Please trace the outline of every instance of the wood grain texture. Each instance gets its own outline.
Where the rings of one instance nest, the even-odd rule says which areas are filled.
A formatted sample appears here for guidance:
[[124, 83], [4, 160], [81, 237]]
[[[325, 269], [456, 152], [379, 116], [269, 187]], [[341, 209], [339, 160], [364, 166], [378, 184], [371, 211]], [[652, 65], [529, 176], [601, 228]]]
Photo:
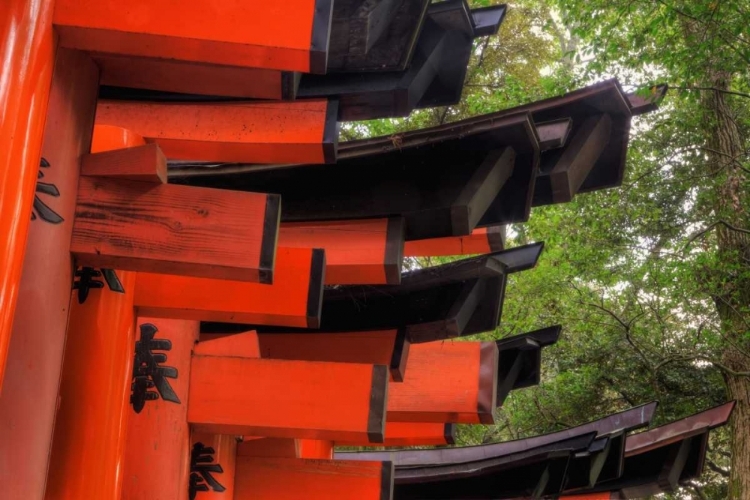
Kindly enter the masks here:
[[169, 159], [264, 163], [326, 163], [326, 149], [335, 149], [337, 138], [335, 114], [329, 113], [338, 105], [325, 99], [315, 99], [290, 102], [163, 103], [155, 102], [101, 100], [97, 107], [96, 124], [121, 126], [142, 135], [148, 141], [157, 143]]
[[290, 247], [323, 248], [326, 254], [326, 275], [325, 284], [398, 284], [400, 279], [404, 241], [404, 223], [402, 218], [308, 222], [291, 222], [281, 224], [279, 232], [279, 247]]
[[323, 291], [324, 266], [315, 266], [315, 254], [323, 254], [323, 250], [315, 250], [308, 248], [278, 248], [276, 256], [276, 267], [272, 284], [266, 284], [150, 273], [140, 273], [141, 280], [135, 291], [135, 305], [144, 314], [159, 317], [235, 323], [245, 323], [300, 327], [309, 327], [320, 320], [320, 301], [311, 304]]
[[101, 85], [191, 94], [261, 99], [277, 99], [293, 98], [297, 88], [287, 88], [283, 71], [272, 69], [242, 67], [140, 57], [130, 57], [107, 54], [92, 54], [101, 69]]
[[[89, 177], [80, 177], [71, 251], [80, 265], [138, 271], [260, 282], [263, 273], [273, 271], [261, 267], [263, 242], [269, 236], [264, 234], [267, 200], [274, 195], [232, 192]], [[275, 241], [275, 228], [271, 228], [273, 232], [270, 236]]]
[[190, 430], [186, 416], [188, 408], [189, 386], [191, 366], [191, 351], [198, 336], [198, 322], [138, 317], [136, 327], [146, 324], [153, 324], [158, 330], [154, 338], [171, 341], [171, 350], [155, 352], [166, 354], [167, 360], [161, 365], [176, 368], [177, 376], [167, 380], [180, 402], [167, 401], [162, 398], [147, 401], [139, 414], [131, 410], [128, 420], [128, 439], [125, 456], [122, 466], [123, 482], [122, 500], [142, 500], [146, 498], [157, 500], [187, 500], [190, 457]]
[[377, 462], [311, 459], [238, 457], [234, 500], [296, 500], [303, 498], [314, 500], [320, 499], [355, 500], [386, 500], [393, 497], [393, 466], [391, 462]]
[[106, 177], [110, 178], [167, 184], [167, 161], [164, 155], [156, 144], [148, 144], [146, 145], [84, 155], [81, 160], [81, 175]]
[[[296, 71], [324, 71], [326, 67], [321, 68], [311, 67], [311, 56], [316, 9], [325, 3], [314, 0], [293, 0], [285, 4], [231, 0], [223, 2], [221, 10], [200, 1], [166, 0], [155, 4], [146, 0], [134, 0], [128, 4], [129, 11], [123, 11], [123, 4], [114, 0], [62, 0], [56, 4], [53, 21], [63, 46], [82, 50], [241, 66]], [[325, 24], [326, 39], [331, 24]], [[179, 17], [179, 24], [168, 21]]]
[[362, 439], [368, 435], [382, 438], [385, 420], [385, 400], [388, 384], [386, 367], [358, 364], [294, 361], [194, 355], [192, 362], [188, 416], [189, 422], [197, 429], [207, 432], [274, 437], [289, 437], [319, 439]]
[[444, 341], [412, 345], [408, 362], [408, 374], [403, 383], [392, 384], [389, 392], [387, 417], [389, 422], [482, 423], [492, 423], [494, 418], [498, 363], [496, 344], [489, 342]]
[[449, 423], [417, 422], [386, 422], [385, 438], [383, 443], [371, 443], [367, 441], [341, 441], [335, 442], [336, 446], [346, 446], [365, 447], [369, 446], [378, 447], [399, 447], [422, 446], [442, 446], [455, 444], [455, 424]]
[[464, 236], [436, 238], [410, 241], [406, 242], [404, 248], [404, 256], [418, 257], [483, 254], [503, 250], [505, 246], [505, 226], [492, 226], [484, 228], [475, 228], [470, 235]]

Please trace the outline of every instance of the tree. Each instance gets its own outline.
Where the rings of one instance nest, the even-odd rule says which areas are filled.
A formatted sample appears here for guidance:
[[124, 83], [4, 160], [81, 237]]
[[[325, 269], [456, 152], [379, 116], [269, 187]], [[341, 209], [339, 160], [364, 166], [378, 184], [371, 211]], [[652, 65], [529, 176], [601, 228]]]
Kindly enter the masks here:
[[652, 400], [660, 401], [656, 424], [670, 421], [735, 398], [738, 402], [730, 429], [712, 434], [705, 478], [680, 493], [681, 497], [750, 499], [750, 294], [748, 192], [750, 117], [750, 10], [742, 0], [527, 0], [512, 3], [499, 36], [478, 42], [468, 73], [461, 105], [421, 111], [404, 120], [382, 120], [351, 126], [349, 136], [390, 134], [502, 109], [560, 93], [614, 75], [632, 90], [667, 81], [672, 89], [660, 112], [635, 119], [623, 187], [579, 196], [570, 204], [535, 208], [528, 223], [512, 226], [510, 244], [545, 240], [545, 251], [536, 270], [513, 275], [508, 288], [501, 327], [479, 337], [498, 338], [557, 323], [564, 325], [564, 336], [556, 347], [546, 349], [542, 385], [510, 395], [494, 426], [461, 426], [458, 439], [467, 444], [517, 438], [577, 425], [598, 416]]

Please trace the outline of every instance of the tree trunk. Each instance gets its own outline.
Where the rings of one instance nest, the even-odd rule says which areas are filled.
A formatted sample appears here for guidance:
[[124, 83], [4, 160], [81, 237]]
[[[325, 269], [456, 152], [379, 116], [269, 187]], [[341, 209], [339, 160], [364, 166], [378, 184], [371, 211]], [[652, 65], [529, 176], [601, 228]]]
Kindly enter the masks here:
[[717, 190], [713, 206], [717, 223], [716, 227], [718, 262], [716, 286], [713, 291], [715, 301], [725, 339], [722, 355], [722, 362], [726, 368], [724, 375], [728, 396], [737, 401], [731, 422], [732, 438], [732, 464], [729, 487], [729, 499], [734, 500], [746, 500], [750, 498], [750, 377], [739, 372], [750, 373], [750, 342], [747, 337], [748, 331], [750, 303], [750, 241], [748, 233], [748, 208], [747, 179], [741, 165], [744, 150], [742, 138], [726, 94], [720, 90], [728, 90], [729, 75], [725, 73], [714, 73], [710, 78], [710, 86], [719, 90], [709, 92], [705, 97], [707, 143], [710, 150], [710, 171], [715, 172], [719, 167]]

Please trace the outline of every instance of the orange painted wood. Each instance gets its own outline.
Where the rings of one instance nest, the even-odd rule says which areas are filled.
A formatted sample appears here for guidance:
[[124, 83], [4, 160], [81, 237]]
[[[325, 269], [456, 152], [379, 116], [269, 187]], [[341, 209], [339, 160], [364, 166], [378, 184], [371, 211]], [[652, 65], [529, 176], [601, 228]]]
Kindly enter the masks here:
[[389, 422], [492, 423], [496, 400], [498, 361], [498, 351], [495, 342], [442, 341], [412, 345], [408, 362], [408, 374], [403, 383], [390, 385], [387, 418]]
[[298, 439], [299, 454], [300, 458], [325, 459], [329, 460], [333, 459], [333, 451], [334, 445], [333, 441], [327, 440]]
[[168, 159], [263, 163], [325, 163], [334, 161], [337, 136], [336, 113], [337, 104], [323, 99], [286, 102], [169, 103], [101, 100], [97, 107], [96, 124], [122, 126], [142, 136], [149, 142], [157, 142]]
[[386, 500], [392, 498], [393, 480], [393, 462], [381, 462], [279, 458], [237, 457], [237, 463], [234, 500], [297, 500], [301, 498], [312, 500], [320, 499], [353, 500]]
[[[55, 429], [45, 496], [49, 500], [91, 498], [120, 498], [122, 490], [122, 471], [127, 434], [127, 427], [130, 409], [130, 394], [133, 365], [133, 347], [135, 340], [135, 320], [133, 304], [135, 273], [124, 271], [115, 271], [125, 293], [110, 290], [108, 286], [90, 290], [74, 290], [70, 305], [64, 360], [59, 392], [59, 407], [55, 423]], [[111, 131], [95, 131], [91, 149], [100, 151], [143, 145], [143, 140], [126, 133]], [[81, 469], [91, 471], [98, 480], [92, 482], [89, 476], [80, 474]], [[91, 443], [87, 447], [80, 443]]]
[[80, 265], [138, 271], [260, 282], [271, 282], [279, 209], [277, 195], [271, 195], [149, 183], [93, 177], [80, 177], [72, 241], [70, 250]]
[[109, 177], [115, 179], [132, 180], [155, 183], [167, 184], [167, 163], [166, 158], [155, 143], [141, 146], [90, 154], [83, 157], [81, 163], [81, 175]]
[[[166, 0], [156, 3], [145, 0], [131, 0], [126, 4], [112, 0], [56, 0], [54, 22], [64, 46], [84, 50], [241, 66], [307, 72], [325, 73], [331, 6], [318, 14], [315, 9], [324, 9], [316, 0], [293, 0], [285, 3], [232, 0], [223, 1], [220, 8], [199, 0], [188, 1]], [[326, 42], [320, 47], [312, 47], [315, 34]], [[313, 29], [318, 16], [322, 17], [318, 29], [321, 33], [314, 33]]]
[[[43, 498], [57, 406], [73, 277], [73, 268], [69, 252], [80, 156], [89, 151], [93, 113], [98, 89], [96, 68], [85, 55], [61, 49], [58, 54], [50, 97], [41, 155], [44, 159], [39, 185], [44, 190], [37, 193], [38, 200], [34, 212], [36, 219], [31, 221], [20, 283], [15, 284], [18, 300], [14, 315], [13, 332], [9, 347], [3, 390], [0, 396], [0, 498], [38, 500]], [[28, 153], [39, 166], [39, 152], [30, 147]], [[3, 233], [3, 246], [11, 242], [13, 231]], [[18, 224], [27, 222], [31, 214], [25, 213], [17, 219]], [[17, 171], [17, 166], [10, 171], [2, 171], [1, 176]], [[34, 111], [24, 119], [35, 120]], [[4, 192], [0, 197], [9, 198], [11, 192]], [[0, 266], [5, 266], [9, 261], [1, 261]]]
[[322, 250], [295, 248], [278, 248], [276, 255], [276, 262], [273, 285], [162, 274], [141, 273], [136, 290], [135, 304], [144, 315], [199, 320], [314, 328], [319, 326], [325, 264], [325, 256]]
[[385, 439], [383, 443], [370, 443], [366, 441], [351, 441], [335, 442], [336, 446], [366, 446], [389, 447], [422, 446], [442, 446], [455, 444], [455, 424], [449, 423], [413, 422], [386, 422]]
[[189, 422], [199, 431], [228, 434], [321, 439], [362, 439], [367, 436], [374, 441], [381, 439], [384, 431], [385, 400], [388, 382], [386, 366], [374, 365], [257, 359], [234, 356], [203, 356], [195, 354], [192, 361], [188, 415]]
[[424, 257], [454, 255], [465, 255], [489, 253], [504, 250], [505, 230], [504, 226], [484, 228], [475, 228], [470, 235], [407, 241], [404, 248], [404, 255]]
[[37, 178], [55, 56], [55, 38], [51, 27], [53, 0], [3, 0], [0, 18], [0, 52], [2, 59], [0, 66], [0, 174], [0, 234], [3, 242], [0, 246], [0, 391], [2, 386], [16, 303], [18, 299], [27, 239], [29, 235], [29, 223]]
[[[230, 500], [234, 498], [234, 489], [237, 449], [237, 440], [235, 436], [228, 435], [205, 434], [194, 431], [191, 435], [191, 458], [190, 487], [196, 494], [196, 499], [205, 500]], [[193, 457], [205, 459], [213, 458], [212, 462], [196, 462], [192, 460]]]
[[404, 223], [402, 218], [292, 223], [285, 223], [281, 225], [279, 233], [279, 246], [291, 247], [323, 248], [326, 252], [326, 284], [400, 284], [402, 259], [404, 244]]
[[98, 54], [92, 54], [101, 71], [101, 84], [105, 85], [179, 93], [261, 99], [293, 99], [296, 93], [295, 74], [272, 69], [256, 68], [209, 64], [173, 60]]
[[95, 125], [92, 140], [91, 152], [96, 153], [120, 149], [123, 147], [134, 147], [146, 145], [145, 139], [132, 131], [121, 127], [106, 125]]
[[241, 356], [247, 358], [260, 358], [260, 351], [259, 347], [258, 336], [256, 332], [252, 331], [234, 335], [199, 335], [199, 342], [194, 346], [193, 355], [210, 356]]
[[291, 438], [263, 438], [259, 439], [249, 440], [238, 443], [237, 450], [237, 457], [243, 457], [286, 458], [301, 458], [299, 440]]
[[[136, 342], [144, 342], [142, 334], [149, 331], [149, 325], [153, 325], [157, 330], [153, 336], [154, 340], [168, 340], [171, 344], [170, 349], [155, 349], [152, 353], [166, 355], [166, 360], [160, 363], [160, 367], [173, 367], [176, 371], [176, 377], [165, 376], [166, 380], [174, 394], [171, 400], [165, 400], [166, 392], [159, 393], [154, 386], [148, 390], [158, 398], [145, 401], [139, 412], [134, 411], [140, 407], [136, 398], [131, 399], [131, 409], [129, 413], [128, 438], [123, 469], [123, 483], [122, 500], [187, 500], [191, 450], [190, 431], [186, 416], [188, 407], [191, 351], [198, 336], [199, 322], [141, 317], [137, 319]], [[134, 378], [133, 384], [140, 382]]]
[[[84, 303], [80, 304], [75, 290], [72, 298], [60, 390], [60, 403], [57, 416], [45, 498], [49, 500], [75, 500], [83, 498], [120, 498], [122, 490], [122, 469], [127, 438], [127, 425], [131, 410], [130, 400], [133, 359], [132, 349], [135, 341], [135, 320], [132, 302], [136, 272], [117, 272], [125, 293], [118, 293], [105, 288], [91, 291]], [[83, 469], [96, 476], [95, 482], [86, 474], [80, 474]]]
[[370, 331], [326, 334], [310, 333], [298, 334], [294, 333], [262, 334], [258, 336], [262, 358], [297, 360], [373, 364], [388, 365], [392, 381], [399, 382], [403, 380], [409, 354], [410, 344], [404, 335], [399, 336], [397, 330], [386, 330], [382, 331]]

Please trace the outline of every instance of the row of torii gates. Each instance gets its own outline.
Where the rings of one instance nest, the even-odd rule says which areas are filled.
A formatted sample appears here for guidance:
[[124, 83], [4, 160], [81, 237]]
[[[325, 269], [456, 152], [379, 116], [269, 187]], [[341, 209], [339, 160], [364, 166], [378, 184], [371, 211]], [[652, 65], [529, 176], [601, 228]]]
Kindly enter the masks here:
[[[651, 403], [553, 434], [474, 447], [453, 447], [456, 424], [490, 424], [509, 392], [539, 383], [542, 349], [559, 341], [560, 325], [489, 342], [454, 340], [498, 327], [508, 276], [535, 267], [543, 243], [505, 249], [504, 225], [527, 221], [531, 207], [570, 201], [576, 194], [616, 186], [622, 182], [631, 117], [654, 110], [666, 87], [628, 95], [614, 79], [524, 106], [407, 133], [337, 144], [339, 122], [408, 115], [412, 110], [458, 103], [475, 39], [496, 35], [507, 11], [504, 5], [471, 9], [464, 0], [289, 0], [285, 2], [177, 0], [5, 0], [0, 8], [0, 171], [0, 353], [0, 498], [13, 500], [366, 499], [632, 498], [672, 489], [702, 473], [709, 430], [728, 422], [732, 402], [643, 433], [630, 433], [648, 426], [657, 404]], [[402, 272], [404, 256], [466, 256], [453, 263]], [[381, 451], [335, 452], [335, 446], [379, 447]]]

